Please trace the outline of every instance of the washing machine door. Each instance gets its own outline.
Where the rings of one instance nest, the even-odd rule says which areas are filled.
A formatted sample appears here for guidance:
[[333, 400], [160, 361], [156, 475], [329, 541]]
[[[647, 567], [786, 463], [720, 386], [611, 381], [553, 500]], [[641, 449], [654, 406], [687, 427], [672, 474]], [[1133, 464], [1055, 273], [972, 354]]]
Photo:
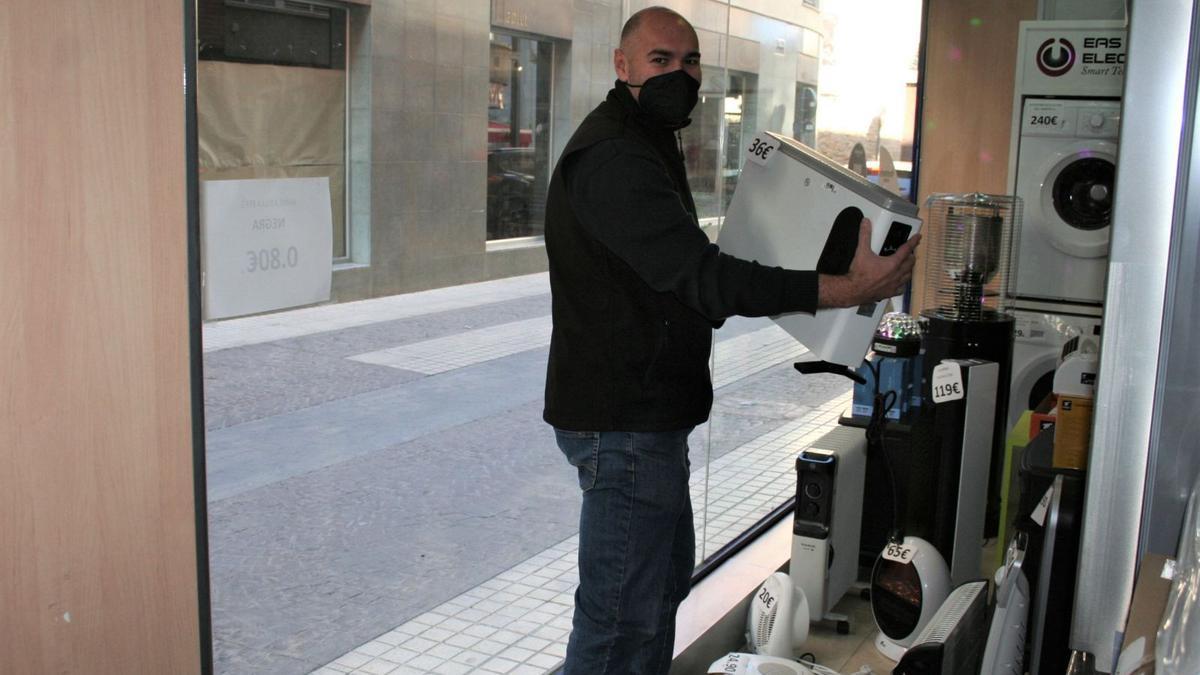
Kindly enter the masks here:
[[1053, 350], [1039, 353], [1031, 353], [1023, 363], [1014, 363], [1014, 367], [1010, 391], [1008, 413], [1008, 429], [1012, 430], [1024, 412], [1035, 408], [1052, 391], [1053, 379], [1057, 364], [1057, 358]]
[[1047, 241], [1062, 253], [1079, 258], [1105, 258], [1108, 252], [1115, 176], [1116, 145], [1108, 141], [1094, 139], [1072, 143], [1052, 154], [1044, 163], [1039, 174], [1042, 178], [1038, 198], [1026, 207], [1032, 209], [1030, 222], [1042, 227]]

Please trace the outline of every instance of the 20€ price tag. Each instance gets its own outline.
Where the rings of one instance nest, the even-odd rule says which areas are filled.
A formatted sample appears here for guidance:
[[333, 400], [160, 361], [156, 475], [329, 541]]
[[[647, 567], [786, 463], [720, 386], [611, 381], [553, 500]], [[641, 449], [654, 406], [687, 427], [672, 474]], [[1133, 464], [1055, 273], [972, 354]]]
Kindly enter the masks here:
[[883, 551], [882, 556], [884, 559], [906, 564], [912, 562], [915, 551], [914, 547], [907, 547], [897, 543], [888, 543]]
[[766, 166], [772, 157], [778, 145], [778, 141], [772, 137], [766, 134], [760, 134], [755, 136], [747, 150], [747, 158], [752, 161], [762, 166]]
[[962, 399], [965, 394], [961, 374], [961, 367], [956, 363], [944, 362], [935, 367], [931, 384], [934, 402], [938, 404], [951, 401]]

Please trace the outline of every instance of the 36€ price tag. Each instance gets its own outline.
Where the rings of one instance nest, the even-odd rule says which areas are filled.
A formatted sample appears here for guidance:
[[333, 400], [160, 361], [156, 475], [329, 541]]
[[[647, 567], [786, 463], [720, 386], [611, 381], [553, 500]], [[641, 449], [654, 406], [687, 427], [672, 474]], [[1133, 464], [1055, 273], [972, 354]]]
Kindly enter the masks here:
[[938, 404], [962, 399], [965, 394], [959, 364], [951, 362], [943, 362], [934, 368], [931, 386], [934, 402]]
[[751, 161], [762, 166], [767, 166], [774, 154], [778, 145], [778, 141], [772, 137], [764, 133], [755, 136], [751, 142], [747, 149], [747, 158]]
[[882, 557], [886, 560], [907, 564], [912, 562], [915, 552], [915, 548], [905, 546], [899, 543], [889, 542], [882, 553]]
[[1033, 510], [1030, 517], [1036, 524], [1040, 526], [1044, 525], [1045, 518], [1053, 495], [1053, 487], [1047, 490]]

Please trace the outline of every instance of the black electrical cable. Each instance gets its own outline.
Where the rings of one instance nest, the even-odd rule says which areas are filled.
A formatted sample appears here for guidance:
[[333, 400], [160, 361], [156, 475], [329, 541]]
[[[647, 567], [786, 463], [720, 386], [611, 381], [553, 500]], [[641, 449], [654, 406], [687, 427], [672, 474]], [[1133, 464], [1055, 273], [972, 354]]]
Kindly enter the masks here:
[[868, 359], [866, 363], [874, 379], [873, 385], [874, 391], [872, 413], [866, 431], [868, 447], [878, 447], [887, 473], [891, 490], [892, 512], [892, 526], [888, 536], [889, 541], [900, 541], [898, 486], [890, 456], [886, 449], [885, 430], [888, 414], [896, 404], [899, 395], [896, 391], [880, 392], [880, 367]]

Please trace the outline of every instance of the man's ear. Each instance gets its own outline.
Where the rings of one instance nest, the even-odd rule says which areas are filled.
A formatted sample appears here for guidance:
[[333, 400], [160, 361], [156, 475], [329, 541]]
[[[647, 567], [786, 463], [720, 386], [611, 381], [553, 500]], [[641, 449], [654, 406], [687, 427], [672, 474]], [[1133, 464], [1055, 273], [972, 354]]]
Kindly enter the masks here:
[[619, 47], [614, 49], [613, 58], [614, 67], [618, 79], [623, 81], [628, 82], [628, 62], [625, 54]]

